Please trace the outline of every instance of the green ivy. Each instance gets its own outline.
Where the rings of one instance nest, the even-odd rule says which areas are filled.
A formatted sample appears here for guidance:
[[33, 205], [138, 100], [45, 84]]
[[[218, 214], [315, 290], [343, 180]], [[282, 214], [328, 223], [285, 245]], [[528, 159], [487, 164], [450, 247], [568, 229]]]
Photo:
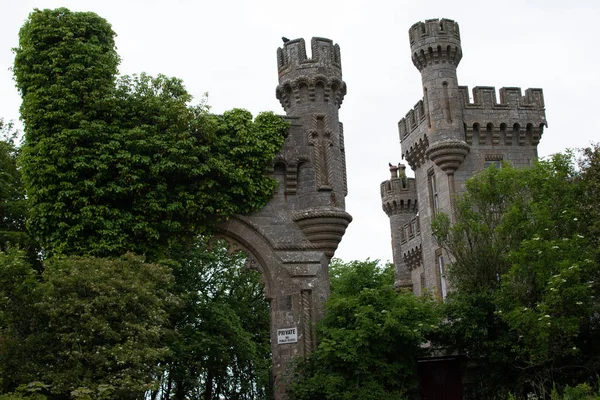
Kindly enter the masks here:
[[21, 116], [25, 126], [22, 166], [30, 209], [29, 229], [46, 254], [88, 254], [96, 256], [112, 256], [131, 251], [158, 260], [166, 254], [169, 243], [189, 240], [199, 233], [210, 233], [218, 223], [237, 214], [246, 214], [264, 207], [273, 194], [276, 182], [265, 174], [283, 143], [288, 124], [281, 118], [270, 113], [259, 114], [254, 120], [249, 112], [237, 109], [218, 115], [211, 115], [205, 105], [190, 105], [191, 97], [180, 79], [145, 74], [117, 77], [118, 56], [114, 44], [114, 33], [107, 22], [93, 13], [78, 13], [62, 8], [54, 10], [34, 10], [21, 29], [15, 54], [14, 75], [22, 97]]

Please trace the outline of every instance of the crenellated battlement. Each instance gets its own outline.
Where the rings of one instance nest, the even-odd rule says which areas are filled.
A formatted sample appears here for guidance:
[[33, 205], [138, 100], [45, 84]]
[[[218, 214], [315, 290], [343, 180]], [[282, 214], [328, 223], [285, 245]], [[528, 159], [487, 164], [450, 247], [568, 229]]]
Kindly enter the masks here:
[[380, 184], [381, 197], [382, 201], [382, 207], [388, 216], [404, 213], [414, 214], [418, 211], [417, 202], [417, 196], [416, 183], [415, 179], [406, 177], [405, 170], [406, 168], [402, 163], [397, 166], [390, 166], [391, 177], [390, 180], [385, 181]]
[[423, 100], [419, 100], [411, 110], [409, 110], [405, 117], [400, 120], [398, 124], [399, 133], [401, 140], [419, 127], [421, 123], [425, 121], [426, 117], [424, 104]]
[[520, 146], [530, 145], [537, 146], [547, 124], [545, 113], [545, 107], [542, 89], [526, 89], [524, 95], [519, 87], [504, 87], [499, 90], [499, 102], [497, 99], [495, 87], [476, 87], [472, 89], [473, 101], [469, 101], [469, 88], [461, 85], [459, 89], [463, 111], [465, 138], [466, 143], [470, 145], [511, 145], [516, 144]]
[[326, 38], [314, 37], [311, 40], [311, 45], [312, 57], [308, 58], [306, 52], [306, 46], [303, 38], [296, 39], [286, 42], [282, 48], [278, 48], [277, 53], [278, 70], [280, 77], [294, 69], [300, 69], [318, 67], [323, 67], [330, 68], [337, 71], [341, 76], [341, 60], [340, 47], [331, 40]]
[[421, 71], [428, 66], [447, 63], [457, 67], [462, 57], [462, 53], [459, 26], [455, 21], [447, 19], [431, 19], [424, 22], [419, 22], [413, 25], [409, 31], [409, 37], [413, 64]]
[[545, 108], [543, 93], [543, 89], [533, 88], [526, 89], [524, 97], [520, 87], [502, 87], [499, 91], [500, 101], [497, 100], [495, 87], [477, 86], [472, 89], [473, 99], [470, 103], [469, 90], [467, 86], [459, 86], [459, 91], [464, 109], [465, 108], [490, 109], [492, 110], [521, 109], [544, 110]]
[[426, 42], [431, 43], [433, 37], [434, 41], [438, 38], [448, 38], [448, 40], [457, 40], [460, 44], [460, 36], [459, 25], [454, 20], [448, 19], [430, 19], [423, 22], [416, 22], [409, 30], [409, 38], [411, 46], [414, 45], [418, 45], [422, 42]]
[[[473, 101], [470, 101], [469, 90], [468, 86], [459, 86], [459, 94], [464, 113], [466, 130], [478, 130], [477, 125], [481, 126], [484, 131], [490, 124], [500, 130], [502, 125], [507, 126], [511, 129], [517, 124], [524, 128], [529, 125], [537, 129], [542, 125], [547, 126], [545, 115], [545, 103], [542, 89], [534, 88], [526, 89], [524, 96], [520, 87], [503, 87], [499, 89], [499, 102], [497, 98], [495, 87], [477, 86], [472, 89], [472, 95]], [[399, 134], [401, 142], [426, 121], [427, 117], [423, 100], [419, 100], [398, 123]], [[475, 142], [467, 140], [468, 144], [476, 143], [479, 139]], [[535, 138], [532, 144], [537, 144]], [[510, 137], [506, 140], [510, 142]]]
[[419, 100], [412, 109], [408, 111], [404, 118], [401, 119], [398, 123], [400, 138], [403, 138], [416, 129], [426, 118], [425, 110], [423, 100]]
[[345, 82], [342, 80], [340, 47], [329, 39], [315, 37], [311, 39], [312, 57], [307, 59], [304, 39], [297, 39], [286, 42], [283, 48], [277, 49], [277, 54], [279, 73], [279, 84], [276, 89], [276, 95], [286, 112], [290, 110], [297, 104], [316, 101], [331, 104], [339, 108], [347, 91]]

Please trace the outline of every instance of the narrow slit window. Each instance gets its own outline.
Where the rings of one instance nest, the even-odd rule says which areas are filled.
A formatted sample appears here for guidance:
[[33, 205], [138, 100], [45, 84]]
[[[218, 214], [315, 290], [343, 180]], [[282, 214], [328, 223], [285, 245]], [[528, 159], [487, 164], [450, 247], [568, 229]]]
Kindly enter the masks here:
[[444, 257], [442, 254], [439, 254], [437, 258], [437, 262], [439, 270], [439, 278], [440, 290], [441, 300], [445, 300], [447, 293], [446, 267]]
[[437, 211], [439, 207], [437, 182], [436, 179], [435, 174], [432, 170], [428, 176], [429, 193], [431, 209], [432, 215], [436, 215]]

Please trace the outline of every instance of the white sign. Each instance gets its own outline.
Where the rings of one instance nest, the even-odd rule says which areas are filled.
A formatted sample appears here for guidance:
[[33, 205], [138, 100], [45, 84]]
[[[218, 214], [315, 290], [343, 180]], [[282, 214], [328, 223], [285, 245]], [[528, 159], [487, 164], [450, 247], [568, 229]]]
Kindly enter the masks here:
[[279, 344], [294, 343], [298, 342], [297, 335], [297, 329], [298, 328], [295, 327], [291, 328], [281, 329], [277, 330], [277, 343]]

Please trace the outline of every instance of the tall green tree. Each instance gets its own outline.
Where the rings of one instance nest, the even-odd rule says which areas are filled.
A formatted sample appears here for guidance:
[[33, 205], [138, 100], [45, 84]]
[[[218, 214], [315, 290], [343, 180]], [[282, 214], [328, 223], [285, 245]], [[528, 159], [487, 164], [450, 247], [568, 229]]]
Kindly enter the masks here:
[[346, 400], [385, 399], [407, 399], [417, 386], [416, 357], [424, 351], [421, 346], [426, 340], [426, 335], [435, 330], [438, 320], [432, 299], [415, 297], [411, 292], [397, 293], [394, 288], [394, 271], [391, 265], [380, 267], [377, 261], [371, 261], [343, 263], [339, 260], [333, 260], [330, 266], [331, 286], [331, 295], [326, 304], [326, 313], [319, 327], [320, 343], [316, 350], [305, 362], [301, 362], [291, 392], [294, 399], [342, 399]]
[[114, 32], [106, 21], [93, 13], [77, 13], [61, 8], [54, 10], [34, 10], [21, 29], [15, 54], [14, 75], [23, 99], [21, 115], [25, 125], [25, 140], [22, 163], [30, 210], [29, 223], [31, 232], [47, 254], [91, 254], [97, 256], [118, 255], [128, 251], [144, 254], [152, 260], [163, 258], [170, 242], [190, 240], [200, 232], [208, 232], [219, 222], [235, 214], [243, 214], [263, 207], [271, 197], [275, 184], [265, 173], [283, 142], [287, 125], [281, 118], [267, 112], [254, 119], [248, 111], [233, 110], [220, 116], [210, 115], [204, 105], [190, 106], [191, 97], [179, 79], [160, 76], [153, 78], [147, 75], [117, 77], [118, 56], [114, 46]]
[[549, 396], [554, 384], [561, 386], [592, 380], [600, 371], [598, 340], [600, 322], [598, 318], [600, 265], [597, 231], [598, 221], [597, 202], [599, 155], [598, 145], [583, 151], [579, 169], [572, 153], [560, 154], [526, 169], [515, 169], [505, 164], [501, 169], [491, 168], [468, 181], [466, 194], [457, 201], [456, 225], [450, 227], [447, 216], [440, 216], [434, 223], [434, 231], [438, 240], [455, 257], [449, 275], [455, 289], [446, 302], [448, 321], [441, 332], [440, 341], [459, 350], [479, 364], [484, 383], [481, 388], [488, 399], [516, 389], [522, 393], [533, 392], [543, 397]]
[[208, 246], [205, 240], [200, 237], [189, 249], [172, 249], [171, 257], [180, 261], [172, 266], [175, 278], [174, 294], [178, 297], [180, 306], [171, 315], [171, 327], [173, 334], [170, 344], [171, 354], [167, 361], [165, 370], [161, 377], [161, 385], [153, 394], [156, 399], [187, 398], [214, 400], [221, 398], [254, 400], [271, 398], [270, 368], [271, 364], [269, 307], [264, 295], [264, 288], [258, 272], [245, 268], [246, 256], [241, 253], [228, 254], [228, 244], [218, 241]]

